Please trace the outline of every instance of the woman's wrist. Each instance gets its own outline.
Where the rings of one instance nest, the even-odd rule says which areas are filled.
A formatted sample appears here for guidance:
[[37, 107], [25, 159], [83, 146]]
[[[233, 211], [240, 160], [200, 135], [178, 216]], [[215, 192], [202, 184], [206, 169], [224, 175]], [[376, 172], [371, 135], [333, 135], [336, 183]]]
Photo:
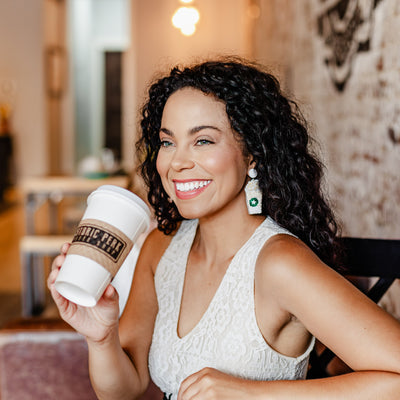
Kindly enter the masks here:
[[85, 338], [87, 342], [89, 347], [95, 349], [103, 349], [111, 346], [120, 345], [119, 339], [118, 326], [118, 325], [112, 327], [107, 331], [103, 337], [96, 338], [87, 336]]

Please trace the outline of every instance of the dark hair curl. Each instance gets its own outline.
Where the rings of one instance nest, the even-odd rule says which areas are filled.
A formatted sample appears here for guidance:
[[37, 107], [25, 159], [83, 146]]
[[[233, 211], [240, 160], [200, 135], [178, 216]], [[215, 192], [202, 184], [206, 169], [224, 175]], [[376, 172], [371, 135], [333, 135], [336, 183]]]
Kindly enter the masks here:
[[142, 110], [141, 128], [142, 134], [136, 147], [143, 157], [140, 170], [149, 190], [147, 199], [154, 208], [159, 230], [167, 234], [173, 232], [182, 218], [175, 205], [169, 201], [156, 168], [156, 161], [160, 143], [159, 134], [163, 110], [169, 96], [181, 88], [192, 87], [223, 101], [226, 105], [226, 111], [232, 127], [244, 145], [245, 152], [251, 155], [258, 173], [259, 184], [263, 194], [262, 208], [263, 214], [268, 215], [303, 241], [326, 263], [333, 267], [338, 267], [340, 248], [337, 237], [338, 227], [333, 214], [321, 190], [322, 164], [310, 151], [310, 140], [305, 121], [295, 103], [283, 96], [277, 79], [254, 64], [237, 58], [209, 61], [185, 68], [174, 67], [169, 75], [158, 80], [150, 87], [148, 100]]

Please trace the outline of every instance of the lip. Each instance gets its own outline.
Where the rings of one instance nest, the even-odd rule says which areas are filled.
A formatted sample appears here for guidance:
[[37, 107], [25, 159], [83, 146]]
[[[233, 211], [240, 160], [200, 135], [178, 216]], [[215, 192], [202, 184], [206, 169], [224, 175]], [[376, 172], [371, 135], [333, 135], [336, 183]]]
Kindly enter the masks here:
[[173, 180], [176, 195], [178, 199], [185, 200], [191, 199], [196, 197], [202, 193], [210, 184], [212, 180], [202, 179], [189, 179], [187, 180]]

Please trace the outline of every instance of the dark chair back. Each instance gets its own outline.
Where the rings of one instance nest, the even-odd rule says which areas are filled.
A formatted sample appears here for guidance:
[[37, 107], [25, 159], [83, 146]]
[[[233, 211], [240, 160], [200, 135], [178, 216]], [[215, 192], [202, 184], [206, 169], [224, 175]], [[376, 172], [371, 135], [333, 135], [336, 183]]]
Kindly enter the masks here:
[[[378, 278], [375, 284], [366, 291], [366, 295], [377, 304], [395, 280], [400, 278], [400, 240], [374, 239], [344, 237], [342, 239], [345, 252], [346, 266], [346, 276], [353, 282], [357, 282], [357, 279], [363, 278], [374, 277]], [[335, 356], [333, 352], [326, 348], [318, 355], [315, 348], [310, 356], [310, 367], [307, 378], [320, 378], [328, 376], [327, 367]]]

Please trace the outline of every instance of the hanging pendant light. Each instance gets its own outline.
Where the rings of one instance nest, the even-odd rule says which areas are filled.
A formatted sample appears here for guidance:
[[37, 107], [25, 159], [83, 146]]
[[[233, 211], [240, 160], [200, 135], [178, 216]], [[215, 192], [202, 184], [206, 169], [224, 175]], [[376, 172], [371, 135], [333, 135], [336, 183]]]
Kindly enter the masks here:
[[[196, 7], [192, 6], [180, 6], [175, 12], [172, 18], [172, 22], [173, 26], [180, 30], [183, 35], [188, 36], [193, 35], [196, 30], [196, 25], [200, 18], [200, 14]], [[182, 3], [191, 3], [193, 0], [181, 0]]]

